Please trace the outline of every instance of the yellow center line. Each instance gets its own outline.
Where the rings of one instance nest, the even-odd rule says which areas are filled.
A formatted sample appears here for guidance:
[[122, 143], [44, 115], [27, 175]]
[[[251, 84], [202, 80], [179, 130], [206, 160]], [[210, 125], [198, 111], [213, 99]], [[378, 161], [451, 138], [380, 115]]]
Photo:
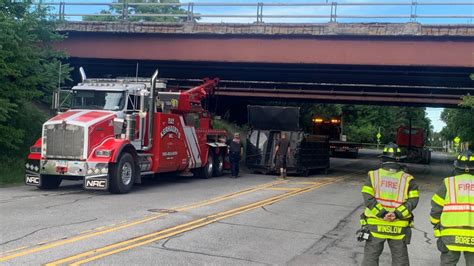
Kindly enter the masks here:
[[[99, 248], [88, 251], [48, 263], [47, 266], [50, 266], [77, 261], [70, 265], [79, 265], [108, 256], [153, 242], [184, 232], [192, 230], [229, 217], [233, 216], [271, 204], [288, 198], [300, 194], [307, 192], [320, 187], [326, 185], [342, 180], [342, 178], [338, 179], [334, 178], [303, 188], [301, 188], [266, 199], [236, 208], [215, 214], [186, 223], [145, 235], [119, 242]], [[76, 260], [81, 259], [83, 260], [76, 261]]]
[[[10, 254], [6, 253], [7, 255], [0, 257], [0, 262], [10, 260], [19, 257], [42, 251], [67, 244], [90, 238], [138, 225], [148, 222], [153, 221], [168, 215], [170, 213], [161, 213], [155, 215], [149, 216], [145, 218], [132, 221], [128, 223], [116, 225], [117, 226], [100, 227], [88, 233], [78, 235], [67, 239], [56, 240], [48, 243], [44, 243], [33, 246], [31, 248], [27, 249], [23, 247], [18, 249], [23, 251]], [[274, 181], [243, 190], [223, 195], [213, 198], [190, 204], [175, 208], [176, 211], [184, 211], [209, 205], [257, 191], [279, 184], [284, 183], [288, 181]]]
[[269, 187], [271, 188], [267, 188], [264, 190], [268, 190], [283, 191], [299, 190], [302, 188], [293, 187], [295, 188], [287, 187]]

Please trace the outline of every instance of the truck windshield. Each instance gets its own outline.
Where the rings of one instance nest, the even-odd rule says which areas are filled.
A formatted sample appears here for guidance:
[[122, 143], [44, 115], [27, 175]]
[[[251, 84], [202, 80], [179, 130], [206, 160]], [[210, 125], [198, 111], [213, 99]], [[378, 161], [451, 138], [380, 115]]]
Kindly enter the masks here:
[[110, 91], [81, 90], [73, 91], [73, 102], [72, 109], [90, 109], [105, 110], [109, 110], [113, 111], [122, 110], [124, 106], [125, 100], [124, 92]]

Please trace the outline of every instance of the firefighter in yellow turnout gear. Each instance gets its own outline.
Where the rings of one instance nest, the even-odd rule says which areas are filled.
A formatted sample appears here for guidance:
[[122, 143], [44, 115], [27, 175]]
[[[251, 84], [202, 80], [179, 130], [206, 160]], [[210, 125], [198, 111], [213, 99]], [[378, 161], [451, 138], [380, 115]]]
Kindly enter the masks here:
[[434, 226], [434, 235], [438, 238], [437, 245], [441, 253], [440, 259], [441, 261], [440, 265], [456, 265], [463, 251], [467, 266], [474, 266], [474, 161], [474, 154], [467, 152], [458, 156], [454, 164], [456, 175], [451, 177], [445, 178], [443, 183], [440, 188], [432, 198], [431, 203], [432, 207], [430, 215], [431, 222]]
[[379, 265], [379, 258], [383, 251], [385, 241], [387, 241], [391, 251], [392, 259], [392, 265], [409, 265], [409, 259], [407, 246], [410, 242], [411, 236], [411, 226], [413, 222], [413, 216], [412, 211], [416, 208], [419, 198], [418, 187], [415, 182], [413, 176], [403, 171], [403, 166], [396, 162], [401, 158], [400, 150], [394, 143], [384, 149], [383, 162], [380, 169], [369, 171], [368, 178], [362, 188], [362, 192], [366, 208], [364, 212], [361, 216], [361, 223], [364, 230], [368, 229], [370, 233], [369, 237], [365, 244], [363, 261], [362, 265], [366, 266]]

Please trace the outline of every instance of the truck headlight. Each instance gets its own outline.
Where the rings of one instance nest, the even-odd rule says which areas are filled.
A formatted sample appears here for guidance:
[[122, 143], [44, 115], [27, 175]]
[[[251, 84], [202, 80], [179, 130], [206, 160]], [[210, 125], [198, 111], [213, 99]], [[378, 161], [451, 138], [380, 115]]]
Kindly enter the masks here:
[[38, 154], [41, 153], [41, 147], [37, 147], [33, 146], [31, 147], [30, 148], [30, 153]]
[[110, 157], [111, 153], [111, 151], [109, 150], [96, 150], [95, 152], [95, 156], [98, 157]]

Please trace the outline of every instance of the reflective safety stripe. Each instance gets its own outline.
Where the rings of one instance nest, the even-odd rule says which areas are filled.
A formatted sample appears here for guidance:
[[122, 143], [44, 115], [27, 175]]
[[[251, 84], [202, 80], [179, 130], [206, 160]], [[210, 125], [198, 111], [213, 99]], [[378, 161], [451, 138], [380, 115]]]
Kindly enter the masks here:
[[463, 251], [474, 252], [474, 247], [459, 246], [451, 245], [446, 245], [447, 248], [452, 251], [461, 251], [459, 252]]
[[373, 225], [388, 225], [400, 227], [406, 227], [409, 225], [409, 221], [401, 220], [396, 220], [392, 222], [388, 222], [381, 219], [373, 218], [367, 218], [367, 223]]
[[445, 199], [441, 198], [439, 195], [435, 194], [434, 195], [432, 198], [432, 201], [436, 203], [438, 205], [442, 207], [442, 205], [443, 207], [445, 203]]
[[371, 187], [367, 186], [363, 186], [361, 191], [364, 193], [366, 193], [370, 195], [374, 196], [374, 189]]
[[399, 205], [403, 203], [404, 202], [391, 200], [387, 200], [380, 198], [376, 198], [379, 203], [384, 207], [391, 208], [395, 208], [399, 206]]
[[407, 189], [406, 186], [408, 186], [407, 182], [408, 176], [408, 174], [404, 173], [401, 178], [400, 183], [398, 194], [398, 198], [396, 199], [400, 202], [403, 202], [405, 197], [405, 193]]
[[430, 216], [430, 222], [433, 224], [437, 224], [441, 221], [438, 219], [434, 218]]
[[441, 236], [441, 233], [439, 229], [435, 229], [434, 231], [434, 235], [437, 239], [438, 238]]
[[443, 228], [445, 229], [441, 230], [441, 236], [454, 236], [458, 235], [459, 236], [463, 236], [474, 237], [474, 230], [465, 229], [451, 228]]
[[466, 204], [446, 204], [445, 206], [444, 204], [443, 212], [474, 212], [474, 205]]
[[387, 235], [374, 232], [371, 232], [372, 236], [382, 239], [387, 239], [402, 240], [405, 236], [405, 234], [397, 235]]
[[449, 196], [450, 202], [451, 204], [455, 204], [456, 202], [455, 182], [455, 177], [450, 177], [448, 178]]
[[408, 196], [408, 198], [414, 198], [419, 197], [419, 191], [417, 190], [411, 190], [413, 191], [409, 191]]
[[372, 172], [373, 174], [373, 188], [375, 188], [375, 197], [378, 198], [380, 197], [380, 183], [378, 170], [376, 170]]

